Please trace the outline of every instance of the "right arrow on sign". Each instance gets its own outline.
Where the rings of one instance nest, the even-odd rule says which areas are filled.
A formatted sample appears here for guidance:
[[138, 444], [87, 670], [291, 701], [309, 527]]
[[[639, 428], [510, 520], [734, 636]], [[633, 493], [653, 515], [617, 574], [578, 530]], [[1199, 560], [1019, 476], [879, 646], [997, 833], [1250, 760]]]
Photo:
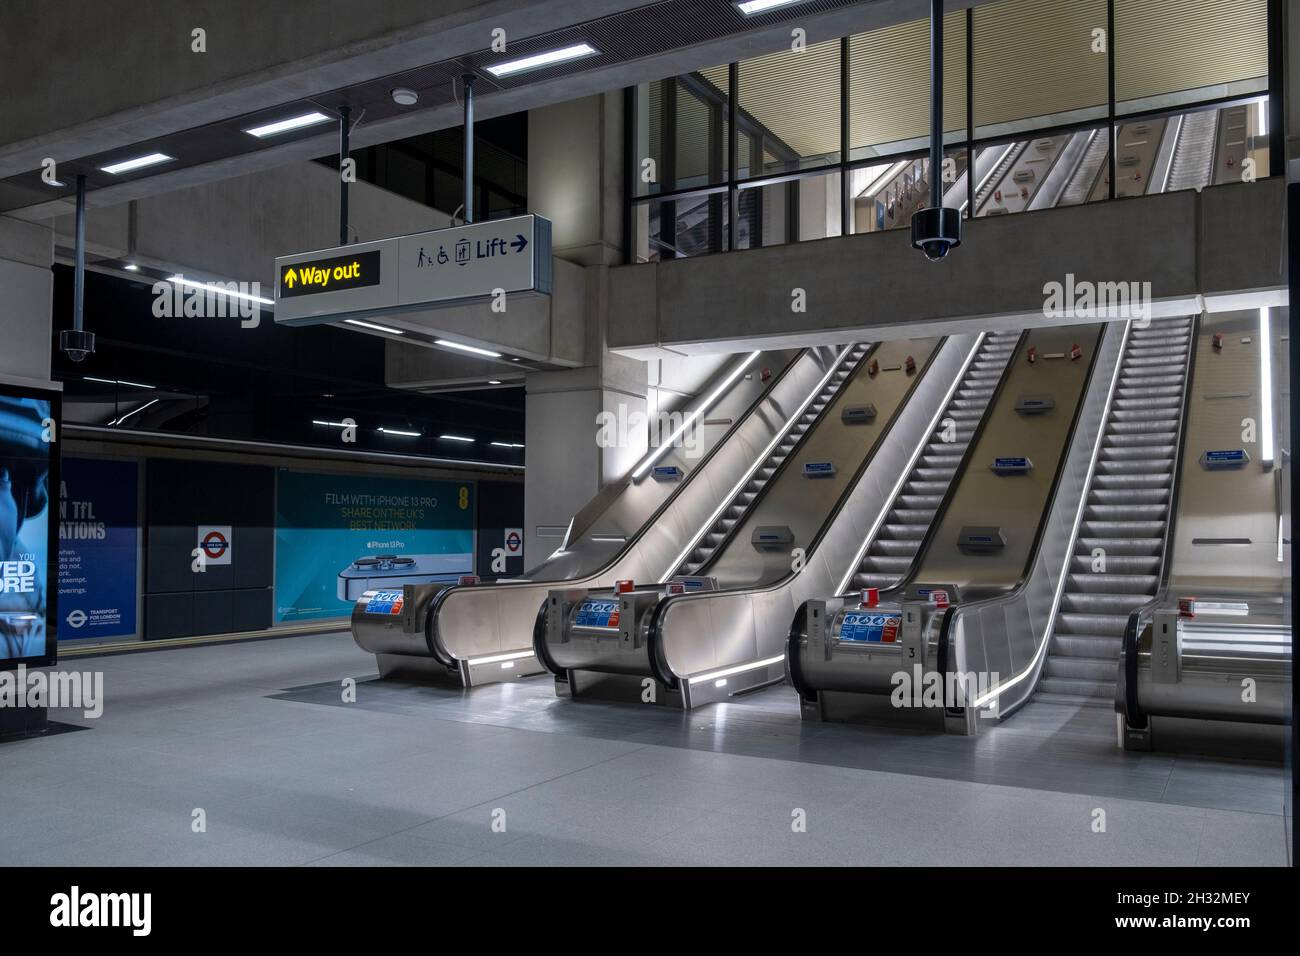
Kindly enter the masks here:
[[517, 234], [516, 239], [510, 243], [511, 247], [515, 249], [515, 251], [520, 252], [527, 246], [528, 240], [521, 234]]

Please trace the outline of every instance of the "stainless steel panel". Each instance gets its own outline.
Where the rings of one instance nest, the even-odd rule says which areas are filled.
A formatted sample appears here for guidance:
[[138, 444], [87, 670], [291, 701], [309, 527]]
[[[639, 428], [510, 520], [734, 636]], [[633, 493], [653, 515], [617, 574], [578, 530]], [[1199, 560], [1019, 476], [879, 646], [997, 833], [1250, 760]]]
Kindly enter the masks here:
[[[1243, 432], [1253, 420], [1257, 440], [1263, 424], [1259, 323], [1258, 311], [1205, 315], [1197, 341], [1185, 447], [1181, 465], [1177, 516], [1169, 582], [1175, 590], [1194, 595], [1226, 588], [1280, 593], [1291, 572], [1286, 563], [1278, 560], [1278, 516], [1273, 467], [1261, 464], [1261, 441], [1243, 442]], [[1241, 469], [1208, 470], [1198, 463], [1205, 450], [1246, 449], [1253, 460]], [[1196, 539], [1249, 538], [1250, 544], [1195, 544]], [[1223, 349], [1213, 349], [1214, 333], [1223, 334]]]

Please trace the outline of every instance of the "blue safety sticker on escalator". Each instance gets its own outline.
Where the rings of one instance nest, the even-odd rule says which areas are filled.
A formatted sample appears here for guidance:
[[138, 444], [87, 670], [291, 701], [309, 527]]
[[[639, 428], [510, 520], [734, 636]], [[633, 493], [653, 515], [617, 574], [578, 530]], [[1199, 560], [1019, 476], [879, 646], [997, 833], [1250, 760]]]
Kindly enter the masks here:
[[580, 626], [609, 627], [618, 626], [618, 602], [613, 600], [597, 599], [590, 599], [582, 602], [578, 607], [573, 624]]
[[404, 595], [402, 591], [375, 591], [365, 605], [365, 614], [388, 615], [401, 615], [404, 599]]
[[897, 641], [901, 615], [891, 614], [849, 612], [845, 615], [840, 628], [839, 639], [843, 641], [878, 643], [893, 643]]

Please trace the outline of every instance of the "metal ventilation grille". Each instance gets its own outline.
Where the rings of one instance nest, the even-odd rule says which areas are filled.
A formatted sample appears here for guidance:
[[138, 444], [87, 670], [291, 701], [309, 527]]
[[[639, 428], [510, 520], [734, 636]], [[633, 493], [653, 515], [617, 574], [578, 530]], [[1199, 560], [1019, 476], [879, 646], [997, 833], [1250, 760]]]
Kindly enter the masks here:
[[[1259, 0], [1116, 0], [1116, 96], [1121, 102], [1171, 92], [1253, 80], [1267, 76], [1267, 1]], [[1130, 47], [1141, 55], [1129, 55]]]

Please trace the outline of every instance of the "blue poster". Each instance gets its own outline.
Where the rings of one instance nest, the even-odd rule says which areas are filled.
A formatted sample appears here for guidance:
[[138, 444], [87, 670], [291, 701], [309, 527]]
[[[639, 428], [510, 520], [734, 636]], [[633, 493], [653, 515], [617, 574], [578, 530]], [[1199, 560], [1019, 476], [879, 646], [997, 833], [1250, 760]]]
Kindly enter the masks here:
[[13, 389], [0, 384], [0, 669], [24, 664], [42, 666], [55, 662], [57, 628], [51, 626], [57, 617], [57, 598], [49, 586], [53, 565], [50, 558], [53, 548], [50, 519], [51, 486], [57, 473], [58, 457], [51, 437], [57, 424], [57, 398], [42, 390]]
[[282, 469], [277, 474], [275, 601], [277, 622], [346, 617], [365, 590], [400, 590], [402, 584], [437, 581], [456, 582], [461, 575], [474, 573], [474, 508], [472, 483], [399, 478], [301, 473]]
[[60, 634], [63, 641], [128, 636], [136, 633], [137, 557], [137, 491], [138, 469], [136, 462], [65, 458], [62, 463], [59, 504], [58, 592], [61, 623]]

